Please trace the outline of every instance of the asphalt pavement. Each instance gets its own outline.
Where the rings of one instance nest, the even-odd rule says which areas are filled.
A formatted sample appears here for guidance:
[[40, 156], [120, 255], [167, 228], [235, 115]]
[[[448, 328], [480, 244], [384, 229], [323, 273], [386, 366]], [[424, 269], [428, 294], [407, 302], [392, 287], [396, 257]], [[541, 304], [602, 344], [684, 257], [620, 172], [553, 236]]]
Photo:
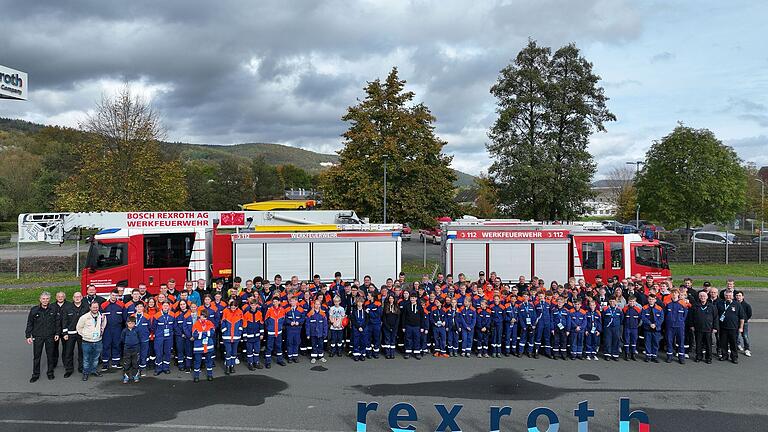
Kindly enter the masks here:
[[[734, 365], [717, 361], [712, 364], [656, 364], [640, 362], [562, 361], [507, 358], [495, 359], [440, 358], [377, 360], [356, 363], [347, 358], [331, 358], [327, 363], [312, 365], [303, 357], [300, 364], [250, 372], [241, 365], [234, 376], [223, 376], [221, 367], [216, 367], [214, 382], [193, 383], [189, 374], [177, 372], [157, 378], [148, 376], [141, 383], [123, 385], [117, 372], [83, 382], [77, 375], [64, 380], [61, 365], [56, 371], [56, 380], [27, 383], [31, 372], [31, 348], [23, 340], [25, 313], [1, 313], [0, 354], [0, 431], [222, 430], [297, 432], [356, 431], [357, 401], [378, 402], [378, 410], [368, 414], [368, 431], [388, 431], [387, 412], [396, 402], [410, 402], [417, 411], [416, 431], [435, 430], [441, 419], [433, 404], [464, 405], [455, 420], [463, 431], [488, 431], [490, 406], [511, 406], [511, 415], [502, 419], [501, 431], [525, 431], [528, 413], [536, 407], [549, 407], [558, 417], [561, 431], [577, 431], [577, 420], [572, 413], [584, 399], [595, 412], [589, 423], [590, 431], [618, 431], [619, 398], [630, 397], [632, 410], [641, 409], [648, 414], [652, 431], [751, 432], [768, 429], [768, 376], [765, 371], [768, 324], [755, 323], [750, 327], [754, 356]], [[540, 430], [547, 430], [543, 416], [539, 421]]]

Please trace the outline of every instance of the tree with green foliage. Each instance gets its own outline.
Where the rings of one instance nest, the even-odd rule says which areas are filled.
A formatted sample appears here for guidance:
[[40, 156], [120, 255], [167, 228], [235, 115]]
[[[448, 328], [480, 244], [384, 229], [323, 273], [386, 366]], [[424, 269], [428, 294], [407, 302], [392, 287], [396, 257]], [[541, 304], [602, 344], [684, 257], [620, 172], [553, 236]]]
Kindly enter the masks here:
[[732, 221], [738, 212], [743, 210], [745, 205], [746, 175], [739, 158], [732, 148], [723, 144], [710, 130], [689, 128], [680, 124], [668, 135], [653, 144], [646, 154], [646, 163], [637, 181], [638, 197], [643, 213], [651, 219], [672, 227], [683, 225], [688, 226], [704, 223]]
[[253, 198], [257, 201], [269, 200], [281, 197], [284, 193], [284, 187], [276, 167], [268, 164], [263, 156], [259, 156], [251, 160], [252, 192]]
[[572, 220], [585, 211], [584, 201], [591, 196], [591, 180], [597, 168], [587, 148], [590, 137], [594, 131], [605, 131], [604, 123], [615, 120], [615, 116], [608, 110], [603, 88], [598, 85], [600, 78], [592, 71], [592, 64], [583, 58], [574, 44], [565, 45], [552, 54], [550, 48], [540, 46], [533, 39], [516, 57], [513, 63], [502, 69], [496, 84], [490, 90], [498, 101], [498, 118], [489, 132], [490, 142], [487, 147], [494, 161], [488, 172], [498, 192], [501, 210], [507, 215], [525, 219], [552, 220]]
[[132, 94], [128, 87], [124, 87], [114, 98], [104, 96], [93, 113], [79, 126], [88, 133], [86, 138], [73, 144], [78, 163], [76, 171], [56, 187], [57, 208], [66, 211], [142, 211], [166, 209], [170, 210], [183, 209], [187, 202], [187, 191], [183, 168], [179, 161], [167, 158], [161, 153], [158, 142], [164, 136], [158, 113], [144, 100]]
[[457, 176], [449, 167], [452, 157], [442, 153], [445, 142], [435, 135], [433, 125], [436, 119], [424, 104], [411, 104], [416, 94], [403, 90], [407, 81], [399, 79], [397, 68], [393, 68], [384, 81], [377, 79], [367, 84], [365, 98], [356, 105], [349, 107], [342, 120], [349, 123], [349, 128], [344, 134], [344, 148], [339, 151], [339, 165], [323, 172], [320, 182], [324, 198], [324, 207], [352, 209], [376, 222], [383, 221], [383, 185], [384, 163], [386, 159], [388, 180], [387, 189], [387, 221], [422, 226], [434, 225], [436, 218], [453, 212], [453, 182]]
[[292, 164], [285, 164], [277, 167], [277, 171], [283, 184], [285, 189], [311, 189], [313, 186], [313, 178], [308, 172]]
[[186, 208], [189, 210], [213, 210], [217, 209], [218, 201], [217, 192], [215, 188], [215, 180], [218, 169], [218, 163], [201, 160], [191, 160], [184, 163], [185, 176], [187, 188], [189, 192], [188, 201]]

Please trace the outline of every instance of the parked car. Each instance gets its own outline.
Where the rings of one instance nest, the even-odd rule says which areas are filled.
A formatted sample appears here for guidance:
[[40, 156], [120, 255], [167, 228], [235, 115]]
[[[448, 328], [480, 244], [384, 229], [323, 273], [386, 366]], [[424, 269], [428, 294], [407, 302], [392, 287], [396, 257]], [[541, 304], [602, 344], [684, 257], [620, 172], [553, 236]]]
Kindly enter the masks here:
[[767, 244], [768, 242], [768, 235], [764, 235], [761, 237], [756, 237], [751, 240], [752, 244], [758, 244], [758, 242], [765, 244]]
[[408, 223], [404, 223], [401, 232], [401, 239], [404, 241], [410, 241], [412, 236], [412, 229]]
[[717, 231], [700, 231], [694, 233], [692, 237], [692, 242], [700, 244], [736, 244], [736, 235], [732, 233], [729, 233]]
[[441, 244], [441, 239], [442, 231], [440, 227], [433, 227], [425, 229], [419, 229], [420, 236], [420, 240], [423, 242], [426, 238], [426, 240], [435, 244]]
[[665, 247], [668, 252], [676, 252], [677, 247], [675, 244], [665, 241], [659, 241], [659, 244]]
[[663, 227], [658, 227], [654, 224], [647, 220], [631, 220], [626, 223], [632, 227], [636, 227], [641, 231], [647, 228], [651, 228], [650, 229], [655, 232], [659, 230], [663, 230]]

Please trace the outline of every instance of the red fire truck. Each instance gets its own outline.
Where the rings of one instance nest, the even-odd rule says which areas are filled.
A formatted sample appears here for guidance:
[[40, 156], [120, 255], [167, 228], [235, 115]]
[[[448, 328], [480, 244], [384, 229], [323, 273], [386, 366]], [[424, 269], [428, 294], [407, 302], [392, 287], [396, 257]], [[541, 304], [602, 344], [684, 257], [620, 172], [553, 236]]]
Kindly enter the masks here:
[[93, 282], [101, 295], [116, 287], [135, 288], [141, 282], [147, 283], [150, 293], [157, 293], [160, 284], [174, 278], [181, 287], [185, 281], [201, 279], [229, 284], [236, 275], [244, 279], [258, 276], [271, 279], [278, 273], [287, 278], [295, 275], [306, 281], [318, 273], [324, 281], [332, 280], [336, 271], [341, 271], [345, 280], [360, 279], [369, 274], [378, 284], [400, 272], [401, 241], [399, 224], [367, 224], [362, 222], [353, 211], [306, 210], [302, 211], [197, 211], [101, 213], [57, 213], [23, 214], [19, 216], [19, 242], [38, 242], [61, 243], [67, 238], [67, 234], [85, 228], [101, 229], [91, 238], [87, 260], [81, 274], [82, 289]]
[[643, 277], [651, 275], [657, 280], [671, 277], [665, 248], [656, 240], [643, 239], [639, 234], [620, 234], [604, 229], [601, 224], [591, 223], [555, 224], [509, 219], [483, 220], [471, 218], [465, 218], [441, 224], [443, 233], [442, 266], [444, 272], [456, 276], [463, 272], [471, 281], [481, 270], [487, 274], [494, 270], [503, 281], [517, 281], [520, 275], [530, 280], [534, 275], [548, 281], [566, 282], [569, 277], [583, 278], [593, 284], [597, 275], [606, 278], [616, 276], [622, 279], [638, 273]]

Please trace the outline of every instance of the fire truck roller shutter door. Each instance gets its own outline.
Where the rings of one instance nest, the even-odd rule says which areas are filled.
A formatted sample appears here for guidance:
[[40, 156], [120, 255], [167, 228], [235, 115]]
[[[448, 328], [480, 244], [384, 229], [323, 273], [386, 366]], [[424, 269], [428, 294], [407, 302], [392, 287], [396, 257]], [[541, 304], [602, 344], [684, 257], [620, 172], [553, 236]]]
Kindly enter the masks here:
[[466, 275], [468, 280], [476, 280], [477, 276], [480, 271], [486, 272], [486, 242], [457, 241], [453, 245], [454, 278], [458, 281], [458, 274], [463, 273]]
[[354, 277], [355, 273], [355, 241], [351, 240], [342, 242], [323, 242], [317, 241], [313, 243], [313, 273], [320, 275], [321, 279], [330, 281], [334, 279], [334, 273], [337, 271], [341, 272], [343, 278], [350, 279]]
[[264, 273], [264, 243], [251, 243], [237, 242], [234, 247], [235, 251], [234, 274], [245, 279], [251, 279], [257, 276], [267, 277]]
[[547, 241], [545, 242], [535, 242], [534, 255], [534, 259], [535, 275], [542, 279], [548, 284], [554, 280], [561, 284], [567, 281], [569, 268], [568, 257], [569, 251], [567, 242], [557, 242]]
[[[489, 271], [496, 271], [498, 276], [505, 281], [517, 281], [520, 275], [525, 275], [526, 279], [530, 281], [531, 275], [531, 244], [528, 242], [499, 242], [490, 244], [489, 253]], [[474, 276], [478, 275], [475, 272]]]
[[301, 280], [310, 280], [312, 275], [310, 273], [310, 243], [305, 241], [300, 242], [271, 243], [267, 244], [267, 265], [266, 267], [267, 277], [272, 278], [274, 275], [279, 274], [286, 278], [296, 275]]
[[358, 266], [359, 268], [358, 279], [362, 280], [365, 275], [370, 275], [374, 285], [379, 286], [383, 285], [388, 277], [397, 278], [397, 265], [398, 261], [397, 250], [397, 242], [388, 238], [386, 241], [358, 241]]

